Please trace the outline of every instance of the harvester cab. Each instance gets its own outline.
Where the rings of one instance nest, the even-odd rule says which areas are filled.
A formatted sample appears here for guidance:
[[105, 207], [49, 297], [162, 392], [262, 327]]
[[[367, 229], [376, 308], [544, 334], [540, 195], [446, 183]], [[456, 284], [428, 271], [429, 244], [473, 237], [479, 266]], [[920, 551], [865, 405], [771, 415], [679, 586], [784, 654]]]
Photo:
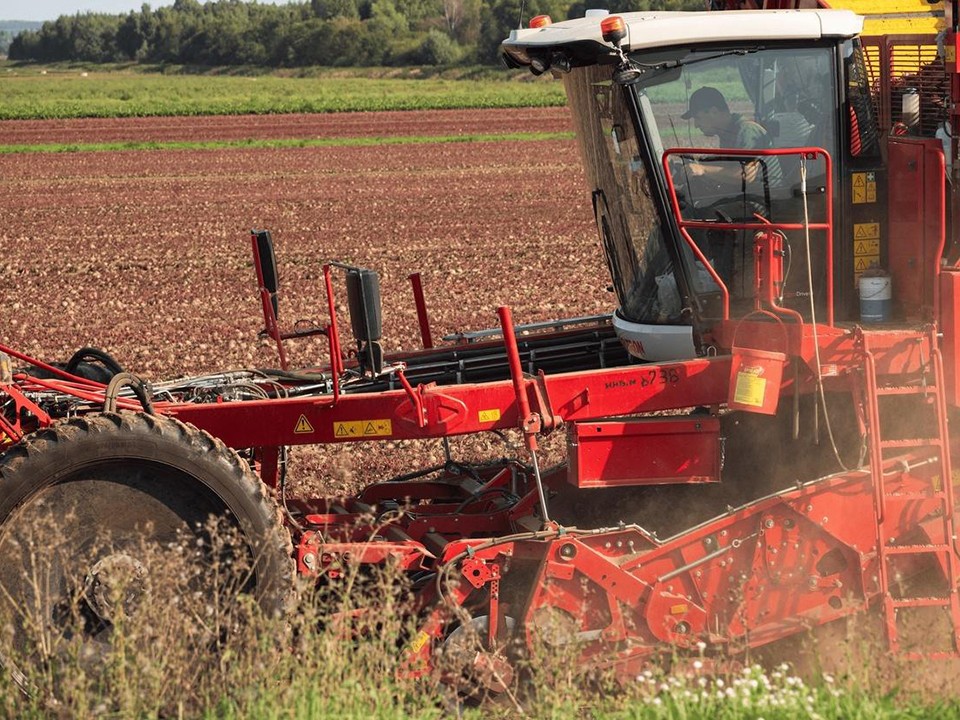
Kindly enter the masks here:
[[[886, 178], [861, 41], [862, 18], [849, 11], [811, 11], [800, 12], [636, 13], [608, 16], [591, 10], [585, 18], [554, 23], [539, 17], [531, 28], [515, 30], [502, 47], [508, 62], [563, 77], [591, 191], [596, 221], [619, 305], [612, 320], [622, 341], [635, 356], [654, 361], [701, 356], [729, 346], [729, 321], [761, 309], [790, 324], [858, 320], [857, 281], [867, 268], [887, 261], [880, 241], [886, 230], [882, 201]], [[842, 207], [842, 222], [834, 222], [834, 207]], [[903, 311], [919, 314], [918, 306]]]

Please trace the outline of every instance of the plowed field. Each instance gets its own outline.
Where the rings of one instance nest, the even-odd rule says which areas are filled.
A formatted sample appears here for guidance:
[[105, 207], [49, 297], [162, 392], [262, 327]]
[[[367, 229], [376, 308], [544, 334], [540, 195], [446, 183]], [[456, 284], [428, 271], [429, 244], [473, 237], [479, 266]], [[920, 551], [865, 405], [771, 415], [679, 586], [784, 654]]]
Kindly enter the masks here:
[[[496, 306], [511, 305], [517, 323], [609, 311], [612, 307], [586, 189], [573, 140], [274, 149], [181, 150], [12, 154], [0, 156], [0, 326], [4, 343], [44, 359], [65, 360], [75, 349], [89, 344], [107, 349], [128, 369], [150, 380], [239, 367], [276, 367], [275, 348], [256, 339], [262, 324], [249, 243], [250, 228], [272, 228], [278, 248], [282, 325], [302, 318], [326, 323], [321, 265], [331, 259], [376, 269], [381, 274], [386, 348], [418, 347], [419, 335], [408, 275], [421, 271], [434, 335], [496, 326]], [[1, 143], [100, 141], [122, 139], [186, 139], [378, 136], [570, 130], [566, 109], [534, 109], [515, 111], [431, 112], [309, 116], [232, 117], [0, 123]], [[327, 350], [323, 339], [291, 344], [289, 351], [295, 365], [323, 363]], [[361, 447], [337, 452], [334, 487], [346, 487], [360, 460]], [[381, 463], [363, 460], [372, 473]]]
[[[107, 347], [127, 368], [150, 377], [276, 362], [271, 349], [255, 340], [261, 323], [247, 233], [251, 227], [272, 228], [277, 241], [282, 287], [281, 320], [326, 319], [320, 271], [325, 260], [342, 260], [381, 272], [386, 343], [389, 348], [410, 347], [419, 337], [407, 275], [422, 271], [435, 336], [496, 324], [495, 307], [510, 304], [518, 322], [547, 319], [573, 312], [592, 313], [609, 308], [605, 277], [576, 151], [572, 141], [530, 141], [285, 149], [236, 149], [13, 154], [0, 157], [0, 244], [0, 282], [5, 290], [0, 316], [4, 342], [44, 358], [64, 358], [82, 344]], [[566, 109], [533, 109], [517, 111], [493, 111], [69, 121], [0, 123], [1, 142], [92, 142], [121, 139], [186, 139], [378, 136], [510, 132], [535, 129], [569, 130]], [[303, 342], [292, 353], [301, 365], [321, 361], [324, 344]]]

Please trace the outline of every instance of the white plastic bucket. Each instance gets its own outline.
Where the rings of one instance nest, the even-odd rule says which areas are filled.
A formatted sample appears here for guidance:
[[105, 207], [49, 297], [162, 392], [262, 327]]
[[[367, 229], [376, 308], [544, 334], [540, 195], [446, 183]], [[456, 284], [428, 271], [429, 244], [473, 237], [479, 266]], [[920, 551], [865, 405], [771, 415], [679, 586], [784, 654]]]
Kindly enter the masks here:
[[861, 323], [879, 323], [889, 321], [891, 317], [892, 303], [892, 283], [889, 275], [878, 275], [868, 276], [861, 276], [859, 281], [860, 311]]

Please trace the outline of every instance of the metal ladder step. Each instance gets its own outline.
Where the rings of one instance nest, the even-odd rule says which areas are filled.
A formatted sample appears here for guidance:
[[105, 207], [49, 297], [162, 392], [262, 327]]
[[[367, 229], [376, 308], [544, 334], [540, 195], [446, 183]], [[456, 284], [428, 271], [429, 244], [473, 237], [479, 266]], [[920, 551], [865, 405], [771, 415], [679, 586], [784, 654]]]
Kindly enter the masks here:
[[885, 547], [883, 551], [885, 555], [933, 554], [949, 552], [951, 548], [949, 544], [931, 544], [929, 545], [897, 545]]
[[[891, 651], [898, 652], [901, 647], [899, 609], [941, 608], [948, 610], [953, 631], [951, 651], [945, 651], [928, 644], [936, 641], [928, 637], [918, 638], [921, 644], [930, 646], [929, 653], [912, 647], [906, 651], [916, 658], [960, 657], [960, 597], [957, 587], [960, 576], [960, 562], [952, 544], [957, 532], [954, 526], [954, 502], [943, 368], [935, 327], [931, 326], [906, 341], [917, 341], [920, 363], [919, 384], [899, 384], [889, 375], [878, 378], [876, 361], [870, 347], [871, 333], [858, 330], [857, 340], [863, 363], [864, 423], [867, 429], [877, 524], [876, 539], [880, 564], [880, 586], [888, 645]], [[924, 413], [932, 410], [936, 421], [935, 437], [884, 439], [879, 399], [884, 396], [913, 396], [924, 405]], [[939, 508], [944, 542], [890, 545], [890, 535], [902, 533], [889, 523], [897, 523], [898, 512], [887, 512], [887, 503], [902, 503], [911, 500], [925, 501], [936, 500]], [[891, 590], [891, 568], [887, 566], [894, 557], [934, 556], [944, 573], [943, 584], [926, 592], [943, 593], [939, 596], [895, 598]], [[887, 491], [888, 480], [884, 474], [884, 449], [932, 448], [933, 452], [926, 473], [913, 478], [926, 484], [920, 489], [902, 493]]]
[[890, 598], [887, 600], [888, 606], [895, 609], [904, 608], [935, 607], [950, 607], [952, 602], [951, 598], [947, 597], [917, 597], [915, 598], [906, 598], [896, 599]]
[[884, 440], [879, 441], [880, 447], [885, 449], [890, 448], [906, 448], [929, 447], [939, 447], [943, 445], [938, 438], [906, 438], [908, 439]]
[[877, 394], [882, 396], [901, 395], [929, 395], [936, 392], [936, 386], [930, 384], [923, 386], [881, 386], [877, 388]]
[[937, 500], [942, 501], [946, 499], [946, 493], [942, 491], [922, 492], [918, 491], [916, 492], [899, 492], [885, 493], [884, 496], [887, 500], [906, 502], [907, 501]]

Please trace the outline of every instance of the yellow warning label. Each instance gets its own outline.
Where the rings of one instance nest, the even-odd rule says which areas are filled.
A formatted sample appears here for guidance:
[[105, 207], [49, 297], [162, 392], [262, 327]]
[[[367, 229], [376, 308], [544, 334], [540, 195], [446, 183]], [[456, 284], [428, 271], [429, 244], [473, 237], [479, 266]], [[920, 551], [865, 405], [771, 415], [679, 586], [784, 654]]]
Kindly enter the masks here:
[[367, 420], [337, 422], [333, 424], [334, 432], [335, 437], [342, 438], [388, 436], [392, 434], [392, 423], [390, 419], [373, 419]]
[[875, 175], [874, 173], [854, 173], [852, 176], [852, 201], [854, 204], [875, 203], [877, 194]]
[[309, 434], [314, 433], [314, 428], [308, 420], [305, 415], [301, 414], [296, 424], [294, 431], [295, 434]]
[[430, 637], [428, 633], [420, 631], [411, 642], [410, 647], [414, 654], [418, 654], [429, 641]]
[[875, 239], [880, 239], [880, 223], [860, 223], [858, 224], [854, 224], [854, 236], [855, 240]]
[[764, 399], [767, 380], [751, 372], [738, 371], [734, 399], [737, 404], [758, 407], [762, 407]]
[[497, 422], [501, 417], [501, 413], [499, 409], [479, 410], [478, 416], [479, 422], [483, 423], [486, 422]]
[[670, 607], [670, 613], [673, 615], [677, 615], [684, 614], [688, 612], [688, 605], [684, 603], [680, 604], [675, 604]]
[[863, 240], [854, 242], [854, 256], [875, 256], [879, 257], [879, 240]]
[[871, 255], [869, 256], [865, 255], [863, 256], [859, 256], [855, 258], [855, 273], [860, 274], [874, 265], [879, 267], [880, 261], [879, 255]]

